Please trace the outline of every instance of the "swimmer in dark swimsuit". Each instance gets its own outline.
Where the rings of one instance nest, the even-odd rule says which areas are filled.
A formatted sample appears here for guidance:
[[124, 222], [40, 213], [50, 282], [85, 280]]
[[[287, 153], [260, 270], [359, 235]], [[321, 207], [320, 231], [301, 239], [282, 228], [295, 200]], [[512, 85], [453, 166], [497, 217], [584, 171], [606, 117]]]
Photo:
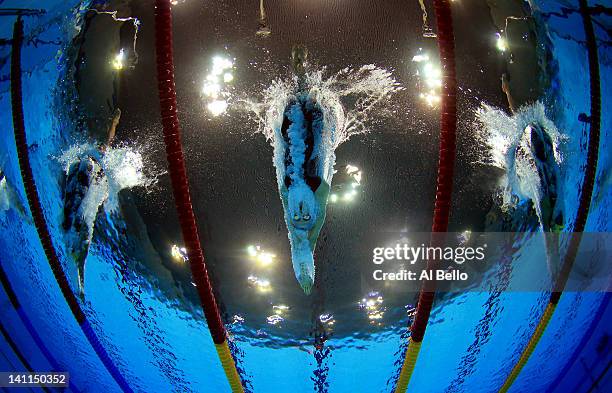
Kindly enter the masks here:
[[325, 160], [322, 156], [322, 139], [324, 123], [323, 109], [309, 96], [305, 72], [306, 50], [302, 47], [295, 47], [292, 56], [294, 73], [298, 76], [298, 86], [294, 95], [285, 108], [281, 132], [283, 140], [284, 156], [283, 180], [279, 185], [291, 246], [293, 267], [296, 277], [305, 293], [309, 294], [313, 288], [315, 271], [313, 254], [319, 234], [325, 220], [327, 202], [330, 190], [331, 171], [324, 167]]
[[[532, 121], [524, 130], [515, 152], [515, 161], [525, 163], [524, 167], [533, 168], [537, 173], [540, 183], [541, 194], [539, 205], [535, 207], [539, 214], [542, 228], [546, 232], [560, 232], [563, 228], [563, 219], [562, 210], [559, 205], [558, 190], [559, 164], [555, 161], [553, 141], [542, 125]], [[516, 113], [518, 109], [510, 92], [508, 77], [503, 73], [502, 78], [502, 89], [507, 97], [511, 112]], [[520, 177], [519, 173], [515, 174]]]
[[[87, 257], [95, 223], [95, 217], [87, 217], [87, 205], [93, 202], [88, 194], [95, 183], [99, 184], [104, 181], [104, 171], [99, 162], [99, 158], [113, 142], [116, 130], [121, 114], [121, 110], [115, 109], [105, 143], [99, 146], [99, 154], [97, 158], [92, 154], [74, 163], [69, 167], [66, 179], [64, 197], [64, 217], [62, 225], [66, 235], [68, 250], [76, 262], [79, 288], [79, 294], [83, 299], [84, 293], [85, 262]], [[103, 203], [104, 199], [96, 202]], [[105, 198], [103, 195], [97, 198]]]

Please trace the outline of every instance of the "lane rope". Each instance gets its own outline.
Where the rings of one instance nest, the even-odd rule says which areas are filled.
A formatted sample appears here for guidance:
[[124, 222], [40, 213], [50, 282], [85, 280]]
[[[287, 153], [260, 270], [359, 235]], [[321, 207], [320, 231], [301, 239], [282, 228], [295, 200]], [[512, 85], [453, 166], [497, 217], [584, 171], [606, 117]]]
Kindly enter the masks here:
[[30, 161], [25, 129], [22, 95], [21, 49], [23, 40], [23, 22], [19, 16], [14, 25], [11, 60], [11, 99], [14, 133], [20, 170], [29, 206], [37, 233], [47, 259], [64, 298], [78, 324], [96, 353], [112, 377], [124, 392], [133, 392], [123, 375], [117, 368], [89, 323], [70, 286], [54, 247], [37, 190]]
[[[441, 102], [439, 155], [436, 196], [433, 215], [432, 236], [430, 243], [435, 246], [443, 241], [444, 233], [448, 230], [448, 226], [452, 196], [456, 146], [456, 85], [455, 54], [452, 16], [449, 0], [433, 0], [436, 18], [438, 45], [442, 70], [442, 87]], [[436, 283], [433, 279], [424, 282], [420, 290], [416, 313], [411, 328], [411, 334], [407, 349], [396, 387], [394, 393], [404, 393], [407, 389], [417, 361], [433, 305], [436, 289]], [[436, 269], [438, 262], [434, 260], [428, 260], [427, 269], [431, 271]]]
[[233, 392], [244, 392], [242, 382], [227, 342], [227, 332], [223, 323], [221, 317], [209, 277], [201, 246], [196, 222], [191, 201], [189, 186], [182, 147], [180, 126], [178, 117], [174, 76], [173, 51], [172, 16], [170, 0], [155, 0], [155, 37], [158, 89], [165, 145], [169, 171], [176, 208], [192, 274], [210, 333], [216, 348], [218, 356], [230, 386]]

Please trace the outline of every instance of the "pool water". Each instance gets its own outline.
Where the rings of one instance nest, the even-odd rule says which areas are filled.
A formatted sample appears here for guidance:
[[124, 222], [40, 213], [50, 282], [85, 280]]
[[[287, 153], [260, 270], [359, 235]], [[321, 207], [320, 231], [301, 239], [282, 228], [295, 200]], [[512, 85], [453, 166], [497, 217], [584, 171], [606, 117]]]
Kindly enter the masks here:
[[[193, 201], [205, 251], [235, 359], [247, 392], [392, 392], [396, 384], [406, 348], [415, 295], [372, 287], [363, 277], [362, 262], [370, 234], [424, 232], [429, 229], [434, 201], [439, 111], [419, 95], [426, 75], [412, 56], [427, 52], [435, 57], [435, 41], [423, 39], [420, 7], [390, 0], [387, 8], [372, 1], [341, 2], [266, 2], [272, 32], [269, 38], [256, 37], [257, 9], [237, 0], [211, 3], [178, 0], [174, 10], [178, 104]], [[172, 245], [182, 246], [165, 160], [155, 81], [153, 5], [150, 1], [0, 0], [0, 9], [44, 9], [44, 14], [23, 17], [25, 36], [22, 57], [25, 124], [33, 173], [53, 242], [74, 292], [80, 291], [77, 271], [63, 226], [65, 176], [71, 162], [98, 152], [100, 121], [121, 106], [122, 114], [115, 144], [104, 153], [105, 182], [96, 185], [84, 213], [92, 223], [81, 305], [106, 351], [135, 392], [230, 392], [184, 260], [171, 254]], [[280, 91], [292, 82], [288, 63], [290, 47], [297, 41], [308, 43], [314, 61], [310, 76], [333, 96], [353, 125], [334, 148], [338, 202], [331, 202], [315, 254], [317, 281], [314, 293], [306, 297], [295, 280], [274, 168], [271, 117]], [[0, 188], [0, 261], [25, 313], [51, 353], [79, 391], [110, 392], [121, 391], [77, 325], [54, 278], [30, 216], [11, 125], [10, 42], [15, 16], [0, 16], [0, 125], [0, 168], [6, 177]], [[489, 277], [490, 290], [442, 295], [434, 307], [409, 392], [497, 392], [522, 353], [548, 301], [548, 292], [506, 291], [508, 280], [520, 280], [522, 273]], [[509, 55], [496, 50], [495, 27], [487, 7], [502, 7], [486, 0], [471, 5], [454, 0], [459, 91], [458, 160], [450, 231], [485, 232], [485, 216], [498, 202], [497, 174], [506, 169], [489, 161], [499, 153], [486, 139], [495, 131], [510, 136], [521, 121], [507, 112], [507, 103], [499, 88], [499, 70], [508, 70]], [[559, 130], [560, 174], [564, 231], [572, 231], [584, 173], [589, 127], [578, 115], [590, 112], [589, 70], [582, 19], [576, 1], [531, 0], [529, 5], [536, 28], [540, 65], [546, 78], [537, 97], [545, 118]], [[609, 340], [612, 315], [608, 292], [565, 292], [543, 337], [510, 391], [515, 392], [605, 392], [612, 388], [608, 369], [612, 354]], [[611, 8], [594, 16], [601, 79], [602, 111], [598, 166], [586, 232], [610, 233], [612, 118], [607, 110], [612, 104]], [[0, 290], [0, 322], [34, 370], [47, 371], [53, 368], [21, 321], [5, 292]], [[215, 55], [233, 60], [223, 86], [201, 87]], [[0, 342], [0, 371], [25, 370], [22, 362], [4, 337]], [[247, 246], [257, 244], [274, 254], [272, 268], [251, 265]], [[351, 163], [364, 172], [352, 204], [343, 200], [345, 188], [357, 180], [346, 169]], [[533, 264], [527, 243], [518, 242], [508, 264]], [[126, 48], [125, 70], [114, 70], [105, 50], [115, 51]], [[115, 8], [137, 18], [119, 21], [104, 13]], [[380, 296], [381, 300], [374, 310], [359, 303]], [[470, 41], [472, 30], [485, 30], [483, 41]], [[524, 224], [522, 230], [541, 231], [537, 225]], [[427, 4], [431, 26], [435, 25], [431, 4]]]

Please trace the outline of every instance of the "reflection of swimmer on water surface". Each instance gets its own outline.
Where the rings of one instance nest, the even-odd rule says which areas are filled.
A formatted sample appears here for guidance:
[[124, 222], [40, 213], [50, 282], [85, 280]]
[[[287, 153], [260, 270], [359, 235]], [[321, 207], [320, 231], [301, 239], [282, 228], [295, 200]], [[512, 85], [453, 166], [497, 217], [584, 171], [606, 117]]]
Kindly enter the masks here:
[[106, 143], [100, 144], [97, 151], [93, 151], [85, 157], [78, 160], [70, 165], [68, 169], [65, 182], [63, 228], [66, 233], [67, 247], [76, 262], [80, 295], [84, 296], [84, 279], [85, 263], [93, 233], [98, 207], [103, 205], [108, 197], [108, 191], [107, 180], [100, 162], [104, 154], [113, 141], [121, 114], [120, 110], [116, 109], [107, 134]]

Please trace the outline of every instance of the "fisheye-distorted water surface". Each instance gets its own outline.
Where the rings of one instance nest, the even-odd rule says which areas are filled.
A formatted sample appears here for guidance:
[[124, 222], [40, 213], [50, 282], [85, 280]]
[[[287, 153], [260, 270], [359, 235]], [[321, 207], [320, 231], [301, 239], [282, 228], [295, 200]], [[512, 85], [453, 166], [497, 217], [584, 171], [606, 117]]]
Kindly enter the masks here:
[[[402, 363], [417, 293], [402, 291], [399, 283], [379, 283], [371, 279], [372, 244], [430, 230], [436, 183], [442, 72], [435, 38], [423, 37], [436, 24], [432, 5], [426, 2], [427, 27], [418, 1], [265, 1], [266, 24], [263, 28], [259, 2], [177, 0], [174, 5], [174, 59], [179, 118], [193, 204], [209, 271], [245, 389], [252, 392], [393, 392]], [[76, 1], [0, 1], [0, 9], [43, 9], [44, 13], [23, 17], [25, 37], [22, 56], [25, 126], [33, 174], [53, 242], [71, 286], [104, 347], [135, 392], [229, 392], [202, 312], [186, 258], [167, 168], [156, 82], [154, 2], [146, 0]], [[573, 231], [586, 160], [591, 96], [587, 47], [578, 1], [472, 1], [452, 1], [458, 86], [457, 160], [449, 232]], [[548, 273], [533, 243], [519, 236], [508, 248], [506, 267], [486, 276], [489, 290], [439, 294], [409, 389], [415, 392], [497, 392], [519, 357], [547, 304], [549, 293], [506, 290], [529, 275]], [[24, 309], [47, 346], [79, 391], [120, 391], [73, 319], [49, 266], [34, 227], [19, 168], [11, 120], [10, 46], [15, 16], [0, 14], [0, 99], [2, 134], [0, 151], [0, 262]], [[610, 360], [608, 293], [600, 292], [565, 292], [545, 335], [510, 391], [517, 392], [587, 392]], [[601, 141], [587, 232], [610, 233], [610, 150], [611, 16], [605, 2], [590, 2], [607, 10], [593, 15], [598, 48], [602, 98]], [[289, 195], [286, 210], [281, 199], [286, 178], [298, 173], [310, 153], [315, 157], [330, 191], [323, 208], [326, 214], [313, 252], [288, 235], [293, 217], [312, 187], [304, 182], [299, 198]], [[318, 151], [290, 150], [292, 132], [303, 138], [309, 130], [305, 113], [292, 113], [292, 128], [282, 134], [287, 108], [302, 92], [322, 114], [323, 138]], [[36, 370], [52, 369], [26, 331], [4, 292], [0, 292], [1, 321]], [[315, 269], [313, 293], [306, 295], [296, 277], [291, 259], [312, 254]], [[21, 369], [7, 341], [1, 341], [0, 371]], [[290, 56], [296, 44], [309, 49], [303, 76], [298, 77]], [[584, 369], [571, 368], [582, 337], [593, 337], [582, 356]], [[296, 167], [286, 173], [284, 166], [289, 157]], [[301, 221], [312, 212], [301, 211]], [[82, 175], [89, 187], [80, 187]]]

